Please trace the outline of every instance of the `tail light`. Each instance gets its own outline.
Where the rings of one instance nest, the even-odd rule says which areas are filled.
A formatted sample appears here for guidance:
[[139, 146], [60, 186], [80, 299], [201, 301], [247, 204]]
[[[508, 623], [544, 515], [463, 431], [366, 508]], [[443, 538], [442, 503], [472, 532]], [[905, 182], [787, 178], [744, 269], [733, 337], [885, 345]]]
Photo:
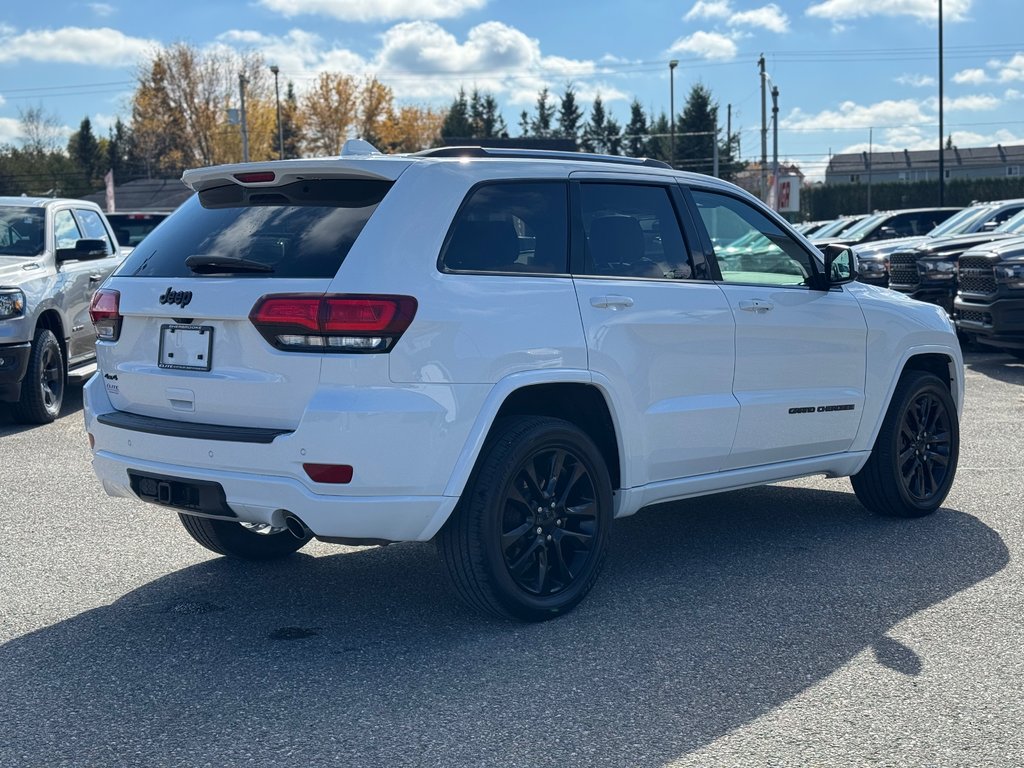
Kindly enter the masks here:
[[282, 294], [261, 297], [250, 313], [249, 319], [265, 339], [276, 348], [288, 351], [354, 353], [376, 353], [389, 351], [409, 326], [415, 316], [417, 303], [414, 297], [390, 295], [328, 295]]
[[103, 341], [117, 341], [120, 334], [122, 319], [119, 309], [119, 291], [110, 289], [100, 289], [95, 292], [92, 298], [89, 311], [90, 317], [95, 329], [97, 339]]

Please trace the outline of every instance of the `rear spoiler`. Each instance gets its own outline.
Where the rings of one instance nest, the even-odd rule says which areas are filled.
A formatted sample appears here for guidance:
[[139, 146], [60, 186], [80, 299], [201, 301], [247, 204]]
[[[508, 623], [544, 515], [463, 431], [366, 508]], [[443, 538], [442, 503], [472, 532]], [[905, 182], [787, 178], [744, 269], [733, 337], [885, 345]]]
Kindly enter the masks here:
[[218, 186], [233, 184], [254, 188], [279, 186], [298, 181], [310, 179], [356, 179], [394, 181], [415, 161], [406, 157], [390, 156], [365, 156], [356, 158], [324, 158], [229, 164], [186, 170], [182, 176], [182, 182], [196, 192]]

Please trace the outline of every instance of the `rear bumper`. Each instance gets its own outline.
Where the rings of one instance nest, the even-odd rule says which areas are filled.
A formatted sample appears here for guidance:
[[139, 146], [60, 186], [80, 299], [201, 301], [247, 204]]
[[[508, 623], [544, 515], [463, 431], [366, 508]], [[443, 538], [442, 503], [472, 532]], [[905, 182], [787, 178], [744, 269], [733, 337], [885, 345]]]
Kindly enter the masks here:
[[[315, 494], [294, 479], [236, 472], [208, 471], [192, 466], [180, 466], [142, 460], [98, 450], [93, 457], [93, 467], [105, 490], [111, 496], [139, 499], [130, 486], [129, 471], [217, 484], [223, 489], [225, 501], [241, 522], [262, 523], [283, 529], [287, 514], [297, 515], [317, 536], [398, 541], [427, 541], [440, 529], [458, 501], [456, 497], [378, 496], [374, 497], [330, 496]], [[170, 511], [180, 511], [170, 507], [164, 507]]]

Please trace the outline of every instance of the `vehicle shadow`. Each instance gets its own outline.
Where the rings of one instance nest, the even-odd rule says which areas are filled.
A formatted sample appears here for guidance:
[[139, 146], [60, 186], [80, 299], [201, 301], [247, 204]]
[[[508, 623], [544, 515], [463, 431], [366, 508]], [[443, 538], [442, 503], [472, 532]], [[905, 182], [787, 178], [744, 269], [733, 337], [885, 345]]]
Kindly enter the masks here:
[[5, 712], [0, 764], [77, 765], [662, 766], [771, 711], [870, 648], [879, 663], [912, 678], [929, 665], [928, 657], [885, 636], [895, 624], [995, 574], [1008, 563], [1008, 551], [997, 533], [970, 515], [947, 509], [919, 521], [886, 520], [871, 516], [847, 493], [775, 485], [662, 506], [614, 524], [614, 555], [593, 593], [573, 614], [545, 624], [523, 625], [479, 618], [451, 599], [432, 546], [414, 543], [259, 565], [212, 559], [145, 584], [117, 601], [0, 645], [0, 711]]
[[[83, 385], [79, 384], [74, 385], [68, 384], [65, 389], [61, 410], [58, 420], [70, 417], [81, 419], [81, 413], [83, 406]], [[16, 434], [47, 426], [46, 425], [22, 424], [14, 421], [10, 405], [5, 403], [0, 403], [0, 437]]]

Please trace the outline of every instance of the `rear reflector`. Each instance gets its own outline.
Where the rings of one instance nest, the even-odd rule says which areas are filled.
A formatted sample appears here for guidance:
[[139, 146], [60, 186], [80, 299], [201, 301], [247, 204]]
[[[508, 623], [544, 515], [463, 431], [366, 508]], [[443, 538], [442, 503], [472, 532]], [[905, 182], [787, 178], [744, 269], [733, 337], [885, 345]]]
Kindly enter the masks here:
[[350, 483], [353, 477], [353, 467], [349, 465], [321, 464], [313, 463], [304, 463], [303, 467], [308, 476], [315, 482], [333, 484], [345, 484]]
[[265, 172], [251, 172], [235, 174], [234, 178], [243, 183], [264, 183], [273, 182], [276, 178], [275, 173], [271, 171]]
[[417, 303], [413, 297], [390, 295], [332, 295], [280, 294], [261, 297], [250, 313], [250, 320], [268, 342], [278, 349], [290, 351], [358, 353], [386, 352], [391, 349], [411, 323], [416, 313]]
[[97, 339], [105, 341], [117, 341], [120, 333], [122, 320], [119, 310], [119, 291], [105, 288], [96, 291], [93, 295], [90, 305], [89, 314], [94, 326]]

